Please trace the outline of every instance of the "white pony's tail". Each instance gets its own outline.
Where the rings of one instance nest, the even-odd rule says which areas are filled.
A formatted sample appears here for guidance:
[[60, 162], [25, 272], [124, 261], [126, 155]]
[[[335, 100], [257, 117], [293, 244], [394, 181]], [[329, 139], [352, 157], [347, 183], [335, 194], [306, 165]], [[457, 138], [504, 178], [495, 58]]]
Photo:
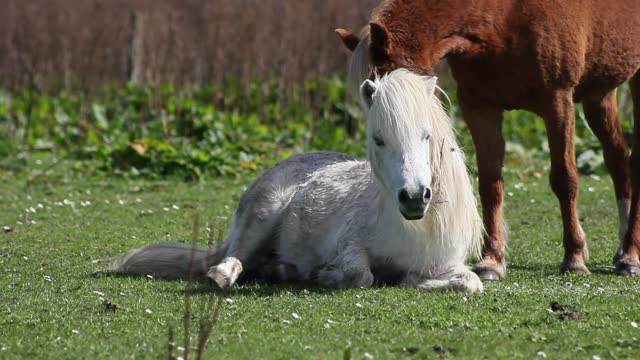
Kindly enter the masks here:
[[218, 249], [199, 248], [177, 243], [163, 243], [146, 246], [142, 248], [132, 250], [121, 256], [114, 258], [110, 267], [110, 271], [117, 273], [146, 275], [150, 275], [163, 278], [178, 278], [197, 277], [204, 276], [210, 267], [218, 263], [222, 259], [219, 259], [222, 252]]

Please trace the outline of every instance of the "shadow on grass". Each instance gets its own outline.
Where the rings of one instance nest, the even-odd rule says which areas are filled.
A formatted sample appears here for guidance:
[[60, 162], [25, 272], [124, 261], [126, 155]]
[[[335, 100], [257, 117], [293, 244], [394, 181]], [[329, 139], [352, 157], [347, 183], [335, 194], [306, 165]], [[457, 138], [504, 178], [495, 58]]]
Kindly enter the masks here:
[[[324, 288], [310, 283], [298, 282], [281, 282], [277, 283], [265, 281], [257, 281], [253, 280], [245, 281], [239, 281], [238, 285], [225, 290], [221, 289], [209, 278], [195, 278], [191, 279], [179, 278], [170, 279], [164, 278], [153, 278], [162, 281], [192, 281], [195, 287], [189, 291], [191, 295], [208, 295], [212, 293], [217, 294], [237, 295], [242, 296], [256, 295], [262, 297], [272, 296], [284, 292], [296, 293], [310, 292], [316, 294], [330, 294], [344, 290], [341, 289]], [[134, 279], [139, 278], [150, 278], [146, 275], [105, 271], [98, 271], [88, 275], [95, 278], [130, 278]], [[167, 290], [167, 292], [176, 293], [184, 293], [184, 290], [177, 289], [173, 290]]]
[[[343, 289], [325, 288], [309, 282], [275, 282], [250, 280], [241, 282], [226, 290], [220, 289], [211, 279], [193, 279], [189, 295], [194, 296], [202, 296], [213, 295], [217, 296], [268, 297], [285, 293], [290, 293], [296, 295], [311, 293], [315, 295], [330, 295], [354, 289]], [[518, 273], [517, 277], [523, 276], [527, 278], [548, 279], [553, 280], [579, 278], [589, 279], [588, 276], [568, 274], [562, 277], [559, 271], [559, 264], [539, 263], [528, 263], [526, 264], [511, 264], [508, 269]], [[605, 262], [595, 262], [589, 266], [592, 276], [619, 277], [613, 273], [613, 267]], [[149, 278], [145, 275], [108, 272], [97, 272], [89, 275], [98, 278], [102, 277], [123, 278]], [[164, 289], [163, 292], [174, 294], [184, 294], [185, 289]], [[155, 278], [156, 280], [169, 282], [180, 281], [190, 281], [186, 279], [175, 279]], [[373, 287], [380, 288], [394, 285], [386, 284], [377, 284]], [[512, 277], [508, 271], [507, 281]]]
[[205, 295], [213, 293], [234, 296], [250, 296], [267, 297], [280, 294], [285, 292], [294, 294], [311, 293], [318, 295], [330, 295], [344, 290], [338, 289], [326, 288], [310, 285], [306, 286], [301, 283], [282, 283], [278, 284], [258, 282], [251, 282], [244, 284], [239, 284], [239, 286], [234, 286], [227, 290], [223, 290], [214, 285], [208, 285], [202, 284], [192, 290], [192, 295]]
[[508, 270], [528, 273], [544, 276], [551, 276], [559, 274], [559, 263], [558, 266], [547, 263], [534, 263], [520, 264], [514, 263], [516, 264], [507, 264], [507, 275], [510, 271]]
[[[526, 264], [508, 264], [508, 270], [510, 270], [527, 273], [531, 275], [544, 276], [560, 276], [560, 263], [556, 264], [544, 263], [528, 263]], [[592, 275], [606, 275], [617, 276], [614, 272], [614, 266], [607, 262], [603, 261], [599, 261], [597, 262], [593, 262], [587, 263], [587, 266]], [[580, 276], [576, 275], [568, 274], [567, 276]]]

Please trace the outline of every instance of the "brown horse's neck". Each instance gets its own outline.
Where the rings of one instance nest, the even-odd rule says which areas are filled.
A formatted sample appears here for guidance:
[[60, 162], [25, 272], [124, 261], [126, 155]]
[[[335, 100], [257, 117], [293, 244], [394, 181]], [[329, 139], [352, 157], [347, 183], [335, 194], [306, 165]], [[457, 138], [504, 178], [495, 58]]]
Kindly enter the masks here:
[[[436, 63], [448, 55], [462, 55], [471, 56], [504, 48], [508, 42], [506, 38], [509, 33], [509, 13], [513, 5], [513, 0], [389, 0], [380, 5], [374, 13], [373, 19], [386, 27], [393, 36], [392, 46], [388, 50], [393, 67], [419, 68], [423, 71], [429, 72]], [[375, 64], [377, 59], [372, 59]]]

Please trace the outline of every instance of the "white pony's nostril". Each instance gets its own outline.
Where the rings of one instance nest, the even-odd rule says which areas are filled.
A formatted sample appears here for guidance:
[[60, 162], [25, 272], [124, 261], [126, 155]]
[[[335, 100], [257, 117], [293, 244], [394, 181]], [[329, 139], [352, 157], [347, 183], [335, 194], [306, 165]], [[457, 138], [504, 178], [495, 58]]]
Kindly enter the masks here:
[[432, 197], [432, 192], [431, 188], [427, 188], [429, 187], [425, 188], [424, 194], [423, 196], [425, 201], [429, 201]]
[[406, 189], [402, 189], [399, 193], [398, 198], [400, 203], [404, 204], [410, 201], [411, 199], [411, 198], [407, 190]]

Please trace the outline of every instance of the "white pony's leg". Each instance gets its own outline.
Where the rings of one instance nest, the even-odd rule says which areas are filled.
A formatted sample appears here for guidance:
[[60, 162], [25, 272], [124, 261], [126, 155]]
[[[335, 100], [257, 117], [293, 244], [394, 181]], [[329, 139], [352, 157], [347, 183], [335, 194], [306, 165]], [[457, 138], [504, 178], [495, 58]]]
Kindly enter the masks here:
[[225, 243], [226, 251], [224, 257], [220, 263], [209, 268], [207, 276], [212, 279], [223, 289], [232, 286], [237, 280], [243, 270], [243, 264], [258, 251], [267, 235], [272, 232], [273, 224], [270, 222], [261, 221], [254, 218], [243, 217], [234, 219], [234, 223], [231, 231]]
[[[319, 152], [293, 156], [268, 170], [256, 180], [243, 194], [237, 208], [230, 233], [223, 246], [225, 250], [221, 256], [223, 259], [221, 263], [211, 267], [207, 275], [216, 281], [220, 287], [225, 288], [234, 284], [243, 270], [257, 271], [264, 273], [273, 272], [277, 268], [283, 280], [299, 274], [293, 273], [285, 266], [279, 266], [277, 260], [267, 264], [259, 263], [247, 264], [250, 260], [271, 257], [271, 249], [281, 229], [284, 215], [288, 213], [288, 209], [297, 192], [310, 175], [328, 165], [349, 160], [348, 156], [342, 154], [325, 152]], [[290, 236], [298, 236], [291, 234], [286, 234]]]
[[[233, 222], [232, 229], [224, 245], [226, 250], [222, 261], [209, 269], [207, 276], [214, 280], [223, 289], [232, 286], [237, 280], [246, 265], [246, 262], [255, 255], [263, 246], [273, 233], [280, 216], [280, 209], [270, 209], [265, 206], [260, 207], [256, 206], [255, 209], [246, 210], [241, 215], [237, 215]], [[261, 214], [255, 214], [260, 210]]]
[[336, 288], [354, 288], [371, 287], [374, 282], [374, 278], [370, 268], [368, 253], [356, 245], [352, 244], [347, 246], [333, 263], [318, 270], [317, 279], [318, 283], [322, 286]]
[[227, 288], [232, 285], [236, 282], [243, 269], [241, 261], [235, 257], [227, 257], [219, 264], [211, 267], [206, 275], [217, 283], [219, 287], [223, 289]]
[[427, 278], [419, 276], [415, 274], [409, 274], [402, 283], [402, 285], [414, 287], [420, 290], [426, 291], [443, 290], [451, 290], [469, 292], [474, 293], [483, 291], [483, 284], [477, 274], [465, 268], [456, 268], [456, 269], [433, 278]]

